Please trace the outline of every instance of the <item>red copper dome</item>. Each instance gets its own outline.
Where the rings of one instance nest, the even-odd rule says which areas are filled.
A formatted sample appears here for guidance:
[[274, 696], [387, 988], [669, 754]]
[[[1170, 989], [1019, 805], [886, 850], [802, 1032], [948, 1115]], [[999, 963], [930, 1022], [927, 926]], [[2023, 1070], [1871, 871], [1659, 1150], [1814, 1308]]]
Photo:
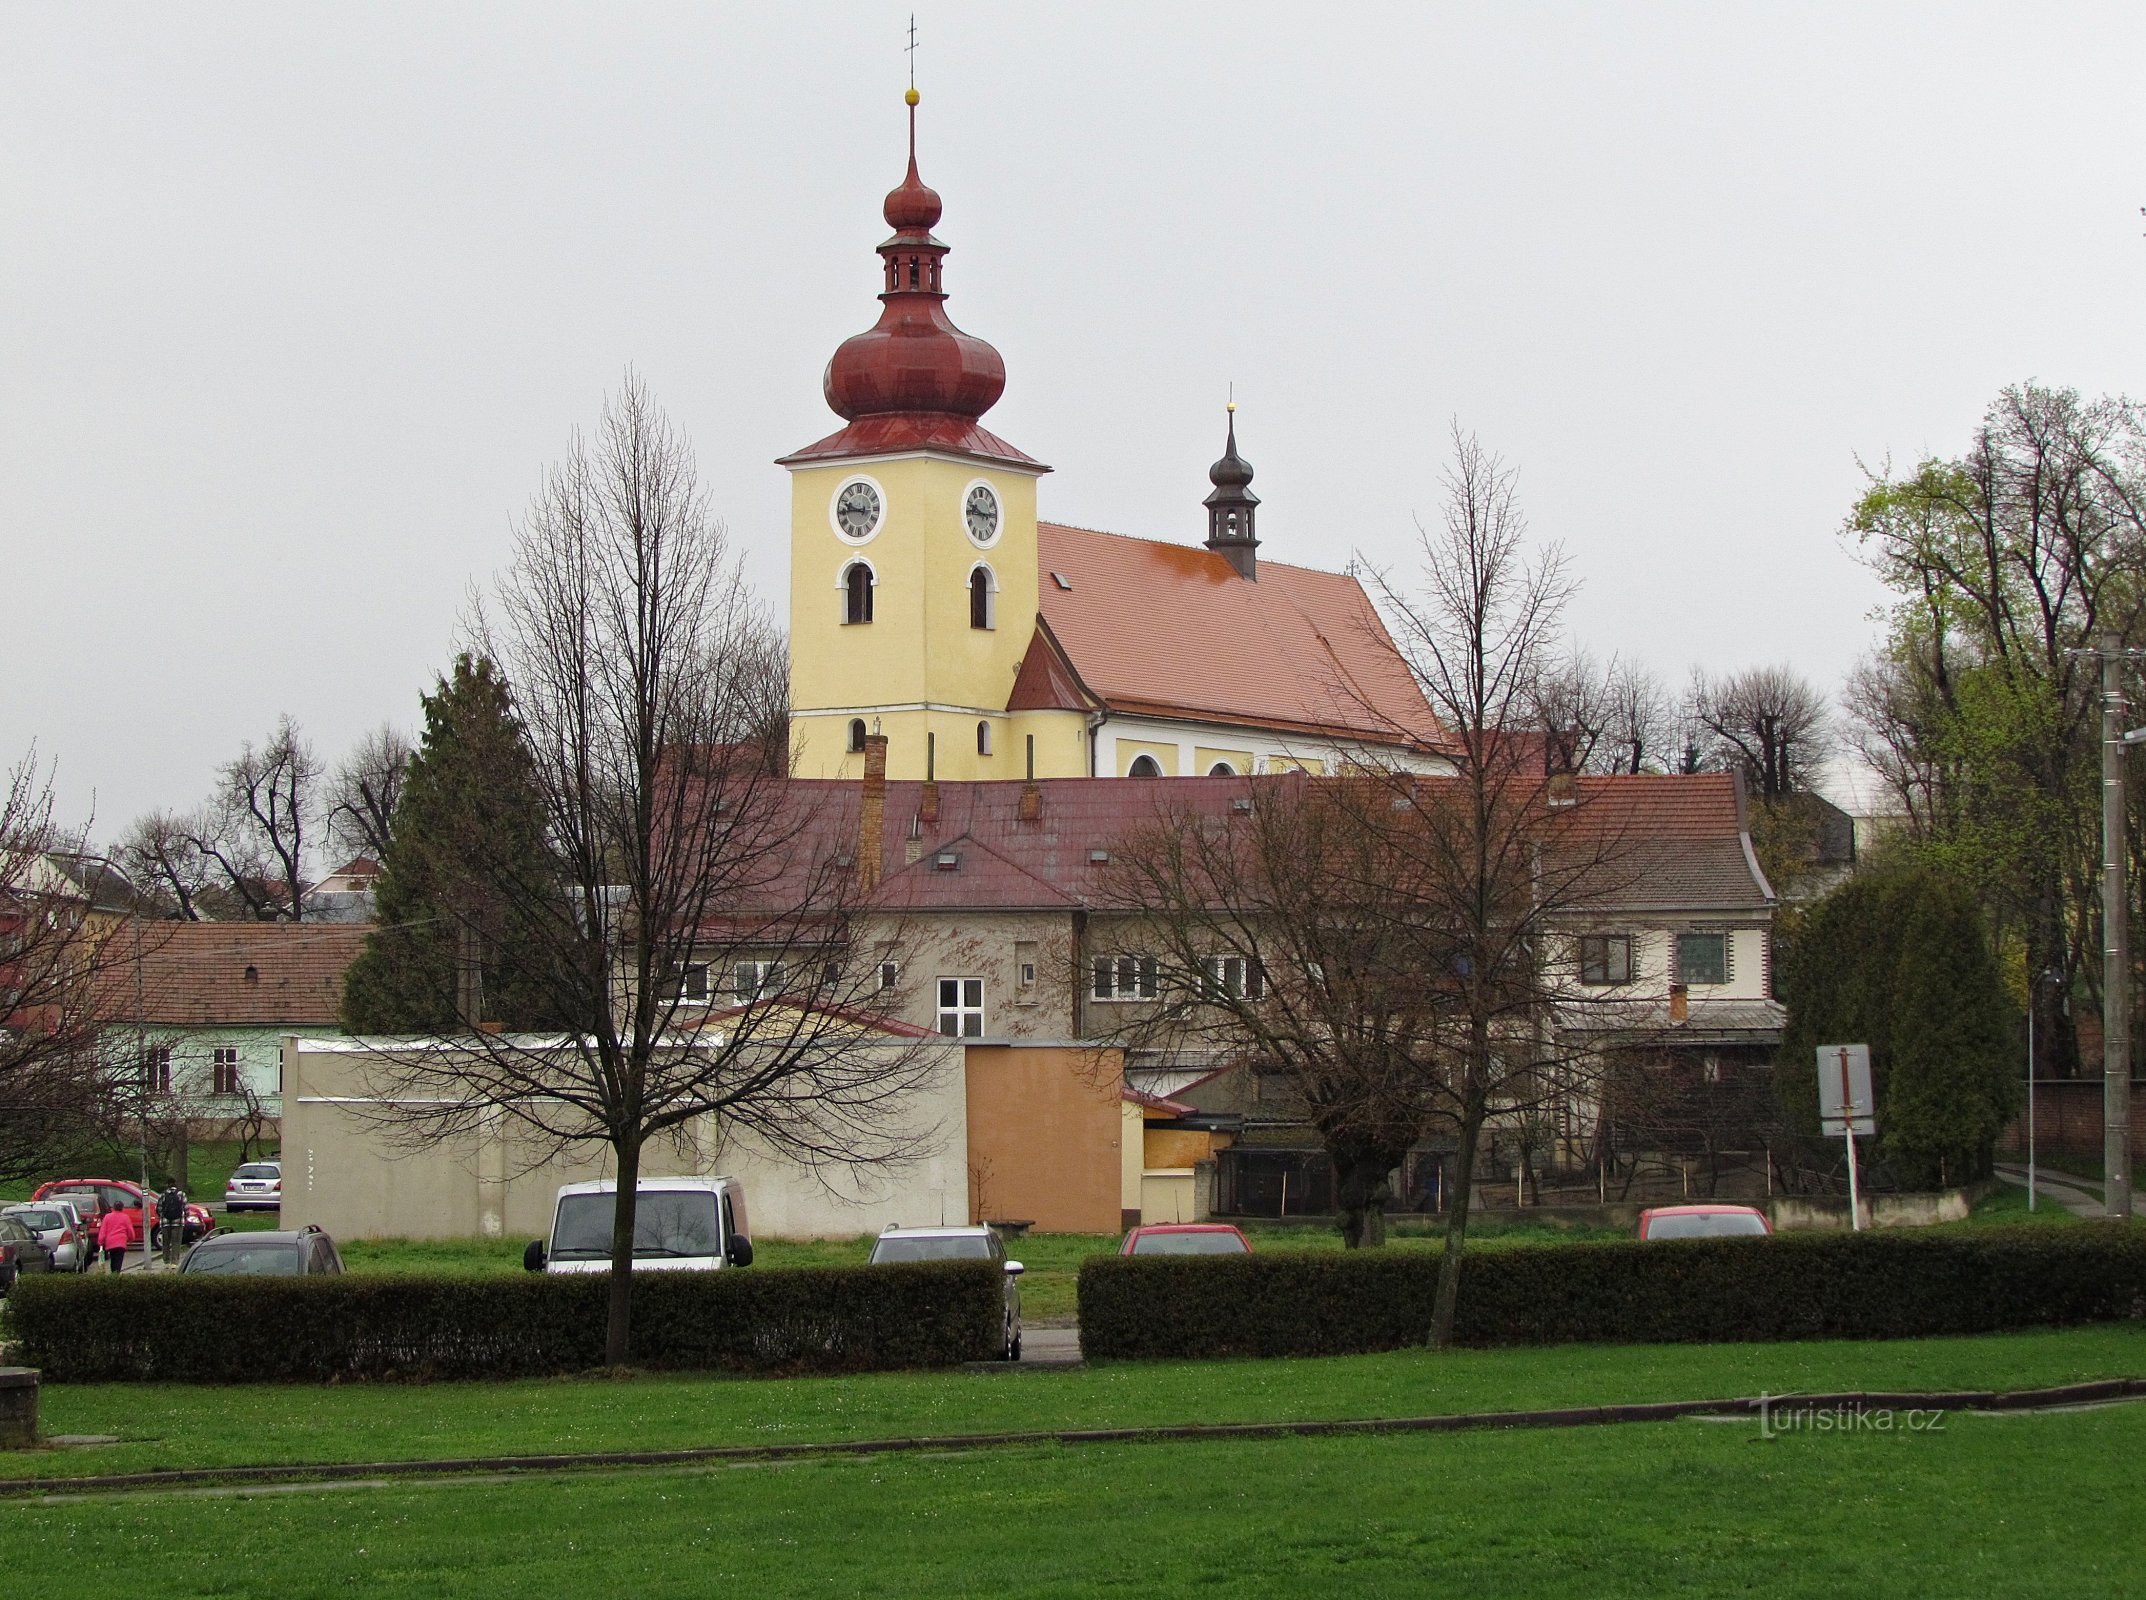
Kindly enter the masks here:
[[887, 195], [883, 214], [895, 234], [877, 248], [886, 266], [878, 325], [843, 342], [827, 366], [823, 389], [830, 408], [845, 418], [921, 413], [973, 419], [987, 411], [1004, 392], [1004, 361], [989, 343], [956, 329], [944, 310], [943, 263], [949, 248], [930, 233], [942, 214], [940, 198], [918, 175], [915, 153], [915, 101], [910, 102], [910, 160], [905, 180]]

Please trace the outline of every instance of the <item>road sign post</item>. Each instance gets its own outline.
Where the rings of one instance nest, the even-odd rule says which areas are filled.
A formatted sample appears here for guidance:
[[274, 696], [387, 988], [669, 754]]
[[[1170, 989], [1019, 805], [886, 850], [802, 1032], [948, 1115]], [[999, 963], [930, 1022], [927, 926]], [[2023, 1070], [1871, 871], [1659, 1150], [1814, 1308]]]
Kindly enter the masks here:
[[1841, 1135], [1846, 1144], [1852, 1229], [1862, 1228], [1856, 1134], [1875, 1134], [1874, 1098], [1871, 1083], [1869, 1047], [1864, 1044], [1821, 1045], [1815, 1050], [1822, 1128], [1827, 1135]]

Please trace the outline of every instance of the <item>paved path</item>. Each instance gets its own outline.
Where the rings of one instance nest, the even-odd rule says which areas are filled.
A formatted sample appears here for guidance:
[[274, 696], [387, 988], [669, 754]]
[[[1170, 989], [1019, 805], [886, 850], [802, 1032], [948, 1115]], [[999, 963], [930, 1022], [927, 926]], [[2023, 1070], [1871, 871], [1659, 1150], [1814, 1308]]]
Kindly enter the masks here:
[[[2070, 1177], [2054, 1178], [2038, 1168], [2035, 1174], [2034, 1190], [2042, 1199], [2055, 1201], [2081, 1218], [2098, 1219], [2105, 1217], [2105, 1203], [2099, 1183]], [[1998, 1164], [1992, 1169], [1998, 1178], [2019, 1187], [2027, 1188], [2027, 1172], [2024, 1166]]]
[[1077, 1327], [1044, 1327], [1031, 1325], [1023, 1329], [1021, 1365], [1070, 1366], [1082, 1360]]

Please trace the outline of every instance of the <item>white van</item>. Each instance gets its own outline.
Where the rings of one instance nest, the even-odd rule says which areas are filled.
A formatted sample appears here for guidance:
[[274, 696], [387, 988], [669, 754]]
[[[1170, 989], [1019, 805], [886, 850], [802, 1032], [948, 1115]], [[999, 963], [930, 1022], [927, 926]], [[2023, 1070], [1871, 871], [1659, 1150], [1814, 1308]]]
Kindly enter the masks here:
[[[638, 1179], [633, 1264], [634, 1270], [709, 1270], [750, 1265], [753, 1258], [744, 1188], [737, 1178], [717, 1177], [646, 1177]], [[553, 1273], [585, 1273], [609, 1271], [617, 1187], [615, 1179], [562, 1185], [557, 1194], [550, 1240], [531, 1241], [524, 1253], [525, 1269]]]

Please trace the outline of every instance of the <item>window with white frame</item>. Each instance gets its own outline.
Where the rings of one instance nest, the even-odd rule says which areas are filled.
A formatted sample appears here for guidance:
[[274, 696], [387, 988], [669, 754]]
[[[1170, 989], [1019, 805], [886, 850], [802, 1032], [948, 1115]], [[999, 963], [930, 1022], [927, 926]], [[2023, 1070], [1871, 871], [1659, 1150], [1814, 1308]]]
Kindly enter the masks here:
[[1091, 998], [1100, 1001], [1125, 1002], [1154, 1000], [1158, 996], [1159, 979], [1157, 958], [1147, 955], [1122, 953], [1096, 956], [1091, 964]]
[[984, 984], [982, 978], [960, 977], [942, 977], [937, 980], [937, 1028], [942, 1035], [960, 1038], [982, 1038], [985, 1031]]
[[171, 1090], [172, 1049], [168, 1046], [152, 1046], [144, 1050], [140, 1064], [140, 1081], [142, 1091], [147, 1094], [168, 1094]]
[[780, 993], [784, 982], [784, 970], [781, 963], [776, 961], [739, 961], [732, 964], [732, 993], [738, 1001], [751, 1001]]
[[1256, 1001], [1264, 998], [1265, 984], [1263, 969], [1255, 959], [1239, 955], [1209, 956], [1205, 962], [1205, 980], [1207, 993], [1210, 999], [1247, 999]]
[[708, 1003], [710, 996], [708, 963], [687, 963], [673, 969], [661, 985], [659, 991], [663, 998], [684, 1004], [701, 1005]]
[[899, 963], [893, 960], [883, 960], [878, 965], [878, 989], [882, 992], [891, 991], [899, 987], [900, 971]]
[[1581, 983], [1591, 986], [1621, 986], [1633, 982], [1632, 940], [1628, 935], [1583, 935], [1577, 940]]
[[223, 1097], [240, 1094], [240, 1050], [235, 1047], [215, 1047], [212, 1051], [212, 1093]]

